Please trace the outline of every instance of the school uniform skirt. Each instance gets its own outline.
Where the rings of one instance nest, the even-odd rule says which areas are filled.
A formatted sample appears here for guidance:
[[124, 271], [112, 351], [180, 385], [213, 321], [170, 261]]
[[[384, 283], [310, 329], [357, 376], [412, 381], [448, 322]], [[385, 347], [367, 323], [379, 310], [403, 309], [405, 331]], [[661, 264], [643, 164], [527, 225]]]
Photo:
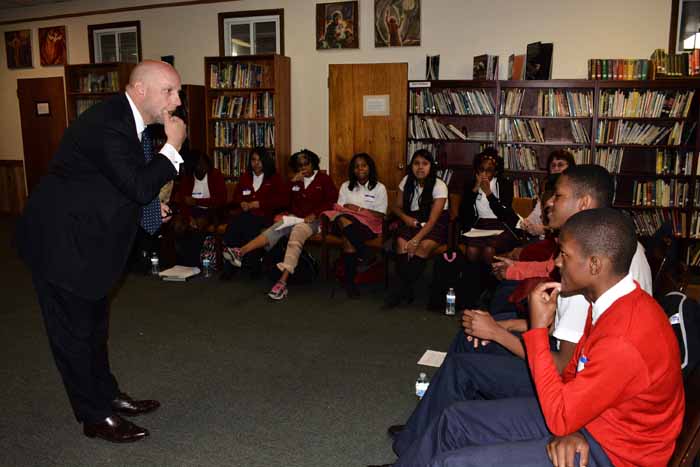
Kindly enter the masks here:
[[[433, 228], [423, 239], [433, 240], [438, 244], [446, 244], [448, 240], [449, 215], [447, 210], [443, 210]], [[407, 241], [411, 239], [420, 231], [421, 227], [412, 227], [406, 226], [403, 222], [397, 232], [397, 236]], [[407, 214], [412, 217], [418, 218], [419, 211], [414, 211]]]

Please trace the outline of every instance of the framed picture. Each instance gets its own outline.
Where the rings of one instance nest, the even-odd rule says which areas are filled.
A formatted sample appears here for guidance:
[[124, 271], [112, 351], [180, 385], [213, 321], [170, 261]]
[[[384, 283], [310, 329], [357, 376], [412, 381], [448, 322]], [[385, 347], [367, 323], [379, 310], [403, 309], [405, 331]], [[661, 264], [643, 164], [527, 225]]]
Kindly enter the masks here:
[[375, 16], [374, 20], [375, 28], [375, 47], [414, 46], [420, 46], [421, 42], [421, 26], [420, 21], [421, 13], [420, 0], [375, 0]]
[[38, 28], [40, 59], [41, 66], [65, 65], [67, 63], [66, 56], [66, 31], [65, 26], [53, 26], [55, 27], [42, 28]]
[[328, 49], [336, 49], [359, 48], [358, 23], [358, 1], [347, 1], [343, 2], [316, 4], [316, 46], [317, 50]]
[[24, 68], [28, 68], [32, 67], [32, 57], [31, 34], [31, 29], [26, 30], [12, 31], [6, 31], [5, 36], [7, 63], [8, 69]]

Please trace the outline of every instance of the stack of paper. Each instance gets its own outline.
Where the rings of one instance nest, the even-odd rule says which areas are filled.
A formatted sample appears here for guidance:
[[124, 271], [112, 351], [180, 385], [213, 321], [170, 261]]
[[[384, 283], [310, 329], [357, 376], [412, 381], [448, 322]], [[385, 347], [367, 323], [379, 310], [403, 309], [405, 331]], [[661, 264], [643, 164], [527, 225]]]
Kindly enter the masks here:
[[170, 268], [159, 273], [159, 275], [163, 280], [168, 281], [173, 281], [184, 282], [190, 277], [194, 276], [200, 273], [200, 269], [196, 267], [191, 267], [185, 266], [177, 265]]

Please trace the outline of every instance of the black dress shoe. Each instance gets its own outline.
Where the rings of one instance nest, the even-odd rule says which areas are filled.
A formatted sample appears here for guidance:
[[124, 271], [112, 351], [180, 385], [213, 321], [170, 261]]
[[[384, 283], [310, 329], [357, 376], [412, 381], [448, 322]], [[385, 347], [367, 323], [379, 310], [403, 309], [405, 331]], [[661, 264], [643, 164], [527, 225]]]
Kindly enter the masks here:
[[388, 434], [393, 438], [394, 437], [402, 431], [405, 427], [405, 425], [391, 425], [387, 430]]
[[111, 402], [112, 410], [120, 414], [128, 416], [135, 416], [151, 412], [160, 407], [160, 403], [155, 400], [135, 400], [125, 393], [118, 393], [117, 397]]
[[138, 441], [148, 436], [149, 434], [148, 430], [138, 426], [123, 418], [118, 415], [113, 415], [108, 417], [99, 423], [93, 424], [84, 424], [83, 429], [85, 436], [92, 438], [97, 437], [115, 443], [122, 443]]

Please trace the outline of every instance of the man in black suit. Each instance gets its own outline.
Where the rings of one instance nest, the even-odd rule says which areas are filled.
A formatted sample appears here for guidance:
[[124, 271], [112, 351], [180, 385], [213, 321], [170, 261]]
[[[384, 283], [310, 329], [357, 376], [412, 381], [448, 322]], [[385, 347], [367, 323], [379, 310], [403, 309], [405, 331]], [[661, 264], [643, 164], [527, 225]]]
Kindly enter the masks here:
[[[107, 296], [123, 272], [140, 221], [145, 227], [169, 220], [169, 208], [157, 200], [160, 187], [176, 176], [182, 159], [178, 152], [185, 138], [185, 123], [171, 114], [179, 104], [180, 78], [174, 68], [163, 62], [145, 61], [134, 67], [126, 91], [90, 108], [67, 128], [46, 176], [35, 189], [18, 224], [17, 241], [19, 253], [31, 270], [52, 352], [77, 420], [82, 423], [85, 435], [115, 442], [135, 441], [148, 436], [148, 431], [122, 418], [118, 414], [137, 415], [155, 410], [160, 404], [153, 400], [138, 401], [121, 392], [110, 369], [107, 348], [109, 315]], [[152, 144], [146, 126], [153, 123], [164, 124], [167, 142], [158, 154], [153, 155]]]

